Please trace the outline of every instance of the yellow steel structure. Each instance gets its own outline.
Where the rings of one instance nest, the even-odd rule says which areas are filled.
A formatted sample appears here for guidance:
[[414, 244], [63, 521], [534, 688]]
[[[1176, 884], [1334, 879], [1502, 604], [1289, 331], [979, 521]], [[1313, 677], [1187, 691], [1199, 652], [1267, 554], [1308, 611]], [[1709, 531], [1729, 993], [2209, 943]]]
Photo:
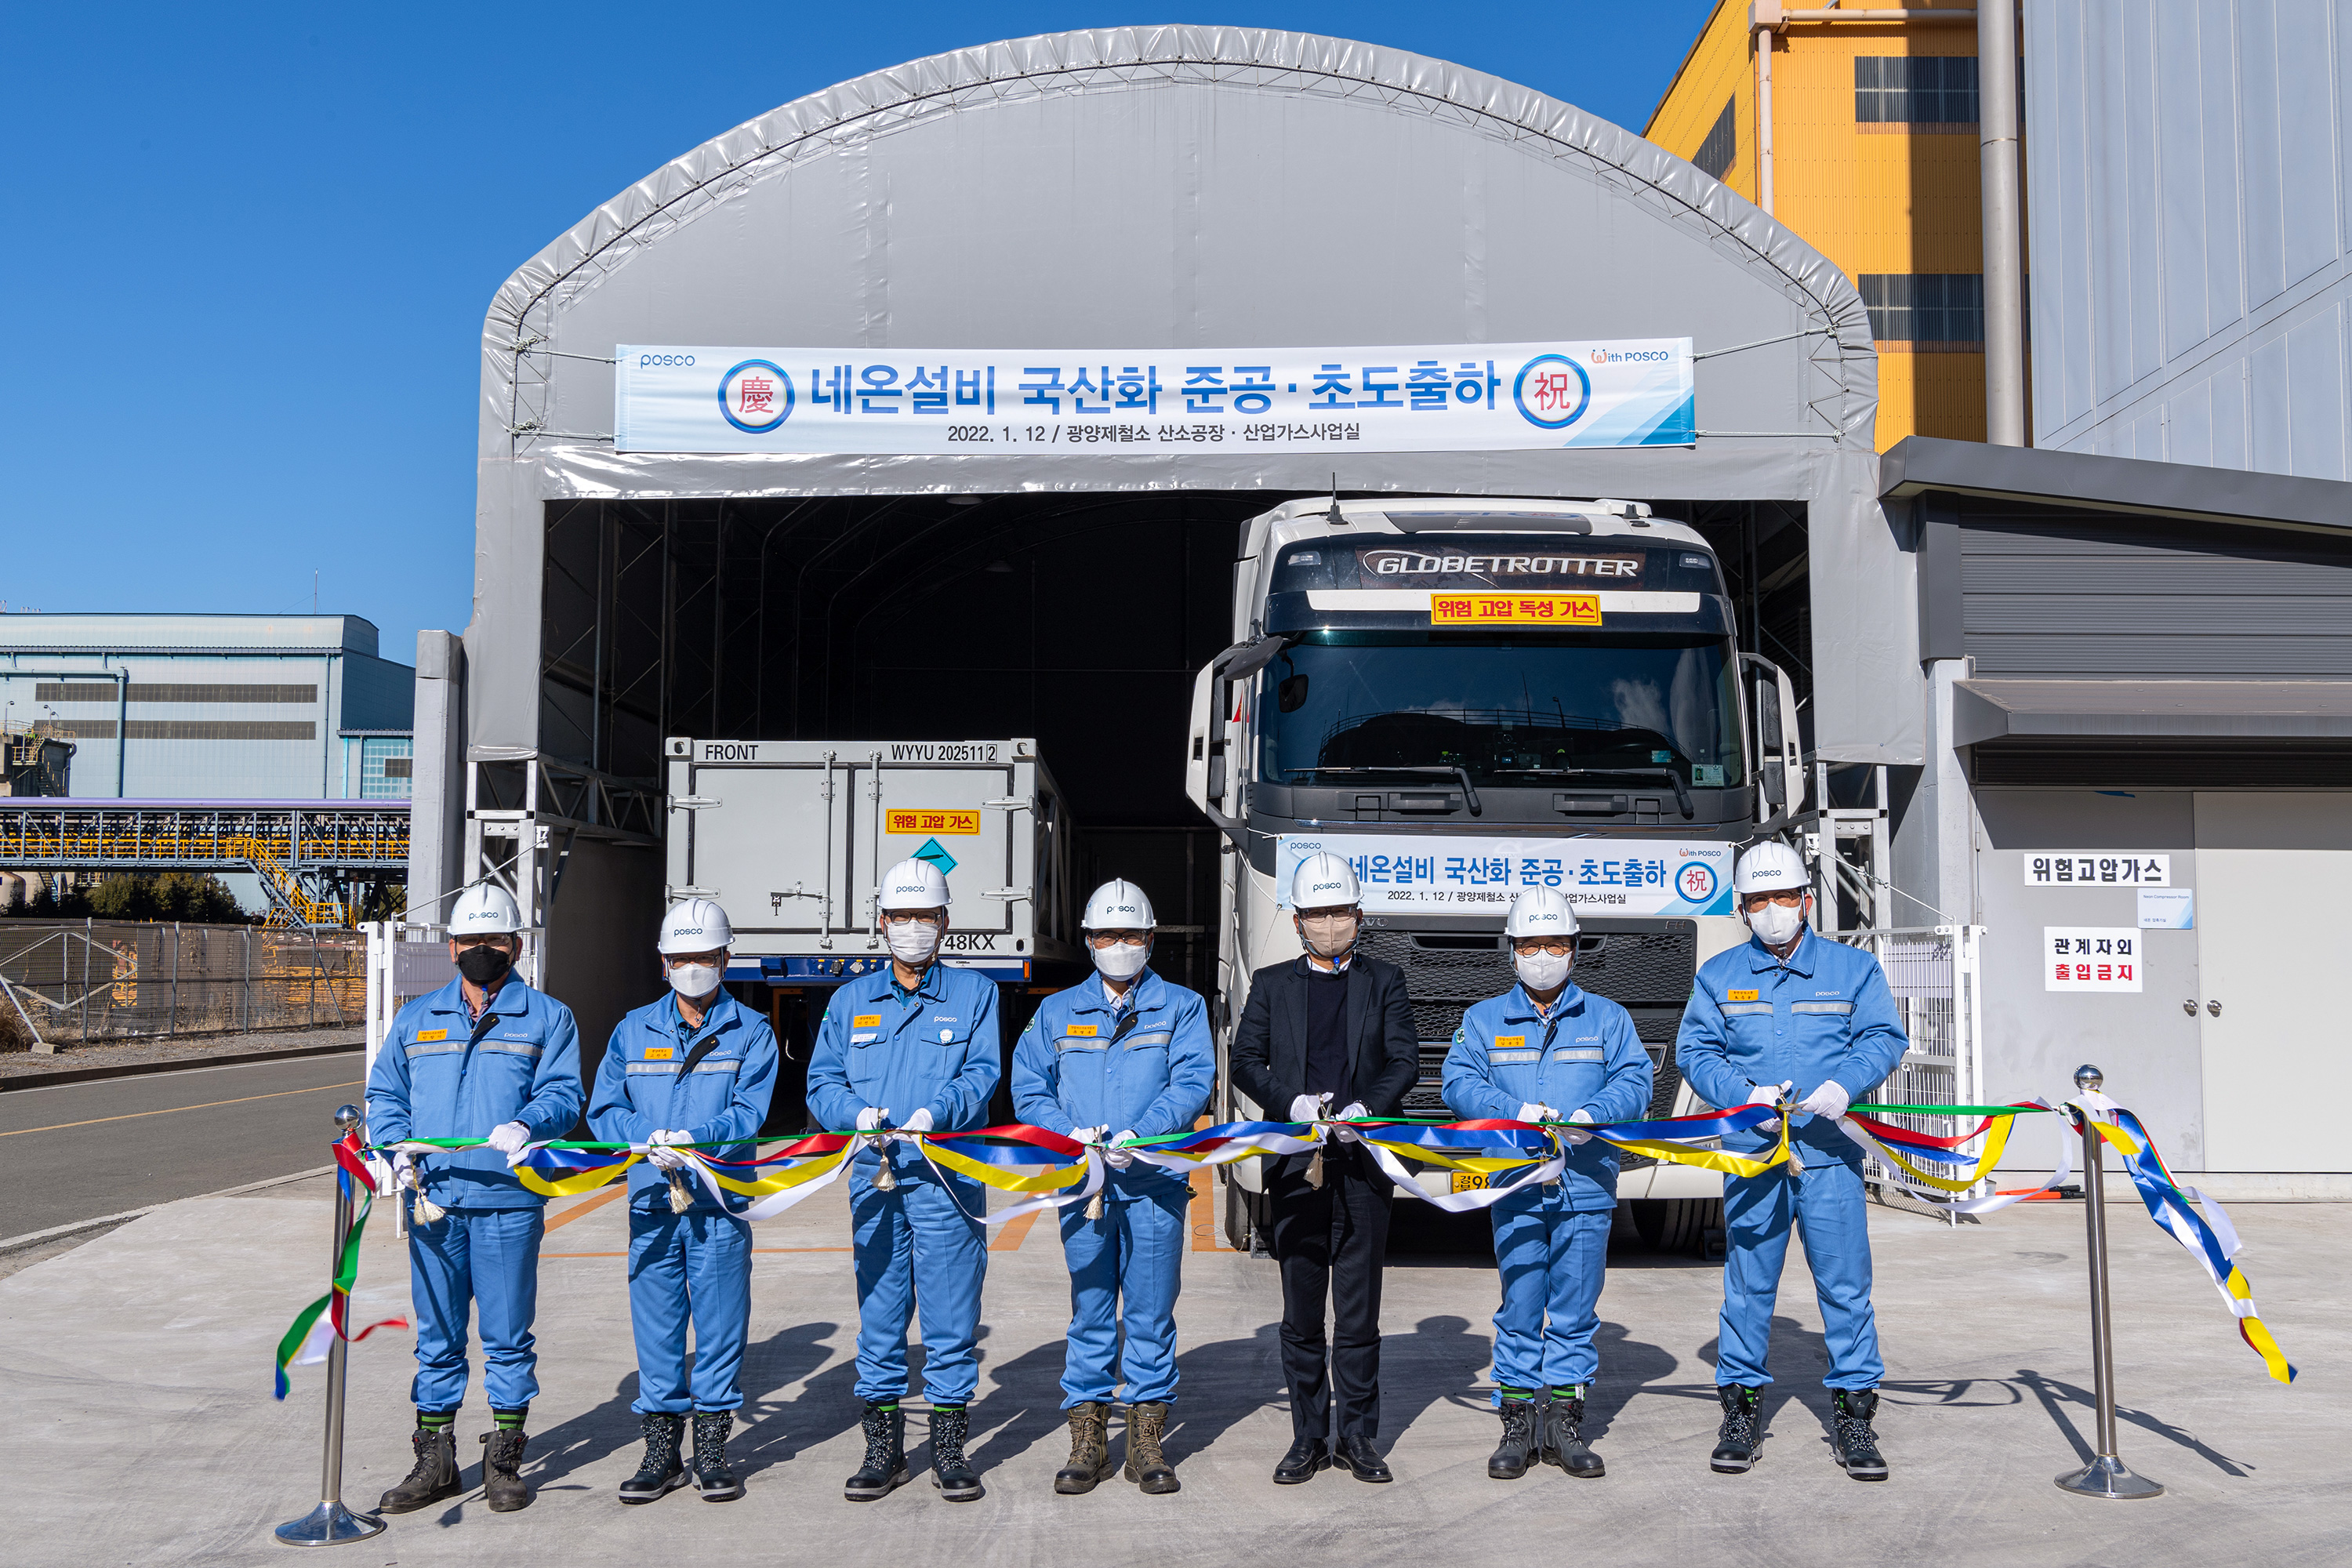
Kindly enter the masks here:
[[[1722, 0], [1712, 12], [1643, 133], [1678, 157], [1694, 160], [1729, 103], [1737, 149], [1722, 181], [1759, 205], [1759, 145], [1770, 147], [1772, 215], [1856, 279], [1864, 274], [1980, 273], [1982, 267], [1978, 124], [1859, 123], [1855, 112], [1855, 58], [1865, 56], [1975, 55], [1974, 6], [1909, 0], [1843, 0], [1835, 21], [1799, 19], [1822, 13]], [[1876, 447], [1882, 451], [1911, 434], [1980, 441], [1986, 438], [1984, 360], [1981, 345], [1881, 342]], [[1768, 139], [1758, 117], [1758, 49], [1768, 49], [1771, 120]], [[1866, 19], [1874, 10], [1891, 13], [1884, 21]], [[1940, 9], [1949, 19], [1916, 19]]]

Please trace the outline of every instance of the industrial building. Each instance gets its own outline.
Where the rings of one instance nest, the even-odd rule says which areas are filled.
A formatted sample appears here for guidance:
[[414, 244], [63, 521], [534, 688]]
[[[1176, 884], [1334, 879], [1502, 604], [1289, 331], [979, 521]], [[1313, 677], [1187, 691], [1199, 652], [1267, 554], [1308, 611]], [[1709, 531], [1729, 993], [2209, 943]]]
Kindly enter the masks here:
[[[484, 323], [476, 619], [462, 636], [420, 636], [413, 899], [489, 874], [513, 882], [536, 930], [533, 963], [593, 1038], [647, 991], [665, 838], [693, 804], [662, 796], [665, 737], [807, 740], [1035, 736], [1079, 825], [1079, 878], [1122, 868], [1188, 926], [1204, 921], [1220, 837], [1182, 798], [1178, 749], [1191, 676], [1230, 642], [1235, 525], [1292, 497], [1630, 497], [1698, 530], [1722, 560], [1740, 632], [1797, 681], [1822, 819], [1811, 828], [1839, 924], [1984, 931], [1965, 977], [1941, 976], [1962, 1037], [1914, 1037], [1924, 1067], [1965, 1060], [1984, 1094], [2049, 1093], [2079, 1059], [2101, 1059], [2178, 1164], [2220, 1194], [2352, 1192], [2352, 1150], [2332, 1126], [2267, 1137], [2282, 1082], [2318, 1107], [2352, 1085], [2301, 1020], [2320, 1015], [2317, 906], [2350, 872], [2352, 485], [1906, 435], [1879, 421], [1882, 355], [1855, 274], [1701, 168], [1539, 94], [1435, 60], [1340, 40], [1237, 29], [1168, 27], [1053, 35], [917, 61], [792, 103], [675, 159], [561, 235], [501, 288]], [[1615, 335], [1692, 340], [1696, 423], [1680, 445], [1344, 454], [1087, 445], [1045, 456], [905, 449], [781, 452], [625, 440], [615, 355], [621, 344], [743, 345], [730, 363], [788, 349], [850, 366], [908, 348], [1024, 345], [1038, 360], [1117, 345], [1527, 342]], [[2107, 958], [2117, 942], [2149, 953], [2126, 989]], [[1366, 212], [1412, 216], [1359, 247]], [[2074, 941], [2112, 944], [2074, 977]], [[1216, 992], [1207, 952], [1179, 978]]]
[[359, 616], [105, 614], [0, 613], [0, 706], [10, 735], [47, 737], [73, 745], [67, 790], [72, 796], [190, 800], [399, 799], [407, 797], [415, 670], [378, 656], [378, 628]]

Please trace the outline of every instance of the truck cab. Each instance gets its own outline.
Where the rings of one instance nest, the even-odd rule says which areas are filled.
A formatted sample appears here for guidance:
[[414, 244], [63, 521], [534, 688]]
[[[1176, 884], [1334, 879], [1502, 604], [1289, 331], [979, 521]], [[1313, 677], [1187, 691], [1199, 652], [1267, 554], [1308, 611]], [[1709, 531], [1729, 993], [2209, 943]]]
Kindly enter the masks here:
[[[1672, 1044], [1697, 963], [1748, 937], [1732, 907], [1731, 867], [1738, 847], [1781, 828], [1802, 804], [1803, 776], [1790, 682], [1767, 660], [1739, 651], [1734, 607], [1715, 554], [1700, 533], [1633, 501], [1448, 498], [1345, 500], [1288, 502], [1247, 524], [1235, 568], [1233, 644], [1196, 675], [1186, 756], [1188, 795], [1223, 835], [1216, 1016], [1222, 1058], [1256, 971], [1301, 952], [1284, 898], [1291, 868], [1326, 848], [1350, 861], [1365, 891], [1360, 952], [1401, 966], [1412, 994], [1423, 1069], [1407, 1110], [1444, 1118], [1439, 1071], [1465, 1008], [1515, 984], [1501, 928], [1511, 900], [1530, 882], [1559, 888], [1579, 910], [1576, 983], [1628, 1008], [1658, 1070], [1653, 1116], [1688, 1113], [1695, 1102], [1673, 1060]], [[1627, 1157], [1619, 1189], [1647, 1235], [1682, 1245], [1719, 1219], [1720, 1177]], [[1230, 1165], [1226, 1222], [1238, 1246], [1255, 1216], [1257, 1175]], [[1223, 1074], [1218, 1114], [1238, 1120], [1257, 1115]]]

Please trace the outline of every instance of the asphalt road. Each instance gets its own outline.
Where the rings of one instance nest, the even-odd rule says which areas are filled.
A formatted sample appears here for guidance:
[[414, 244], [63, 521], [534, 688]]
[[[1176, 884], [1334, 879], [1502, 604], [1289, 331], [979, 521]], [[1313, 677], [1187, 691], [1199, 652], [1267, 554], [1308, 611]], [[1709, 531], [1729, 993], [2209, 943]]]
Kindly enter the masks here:
[[329, 1164], [334, 1108], [362, 1100], [362, 1053], [352, 1053], [128, 1078], [0, 1093], [0, 1238], [249, 1184]]

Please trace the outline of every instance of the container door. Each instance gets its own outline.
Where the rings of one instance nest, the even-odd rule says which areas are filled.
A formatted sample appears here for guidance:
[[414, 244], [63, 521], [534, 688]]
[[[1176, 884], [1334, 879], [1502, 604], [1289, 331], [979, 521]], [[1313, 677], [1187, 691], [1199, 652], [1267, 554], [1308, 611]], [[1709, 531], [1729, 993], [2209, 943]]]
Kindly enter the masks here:
[[778, 764], [696, 766], [691, 773], [693, 795], [720, 804], [673, 816], [672, 835], [689, 834], [689, 881], [727, 908], [738, 938], [738, 955], [821, 952], [828, 926], [838, 949], [845, 929], [856, 929], [862, 948], [864, 925], [850, 889], [847, 802], [854, 775], [837, 763], [829, 773], [822, 760]]
[[[1015, 772], [1010, 762], [965, 765], [892, 759], [886, 750], [877, 764], [870, 755], [858, 757], [857, 785], [850, 808], [857, 853], [854, 896], [860, 945], [875, 923], [875, 900], [881, 870], [909, 858], [929, 859], [944, 873], [951, 900], [948, 952], [967, 955], [1028, 956], [1012, 948], [1017, 933], [1025, 936], [1029, 921], [1010, 901], [983, 895], [1029, 886], [1029, 868], [1014, 867], [1010, 812], [984, 809], [983, 803], [1013, 795]], [[1008, 756], [1011, 748], [1000, 743], [977, 747]], [[908, 744], [904, 750], [943, 751], [947, 746]]]

